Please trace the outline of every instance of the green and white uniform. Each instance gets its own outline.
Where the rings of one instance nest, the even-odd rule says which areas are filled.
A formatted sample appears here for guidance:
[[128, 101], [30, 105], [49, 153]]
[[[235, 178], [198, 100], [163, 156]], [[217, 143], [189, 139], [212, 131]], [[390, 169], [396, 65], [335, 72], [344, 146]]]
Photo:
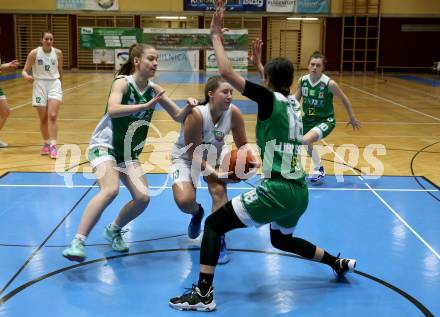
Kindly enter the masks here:
[[314, 83], [313, 84], [310, 78], [310, 74], [303, 76], [300, 80], [301, 92], [303, 99], [303, 115], [304, 135], [313, 128], [319, 135], [319, 139], [326, 137], [335, 128], [335, 123], [333, 101], [333, 95], [329, 89], [329, 83], [331, 79], [327, 75], [322, 74], [319, 80]]
[[300, 154], [302, 134], [301, 107], [297, 100], [292, 96], [286, 97], [275, 91], [274, 96], [273, 110], [271, 116], [265, 120], [257, 119], [256, 133], [257, 143], [259, 147], [263, 164], [264, 179], [258, 187], [231, 199], [235, 211], [240, 220], [247, 226], [259, 226], [270, 222], [272, 228], [280, 230], [285, 234], [292, 233], [300, 217], [304, 212], [308, 204], [308, 191], [305, 179], [305, 174], [301, 164]]
[[[154, 108], [132, 114], [127, 116], [116, 118], [109, 117], [106, 107], [106, 112], [104, 116], [100, 121], [94, 131], [89, 146], [89, 160], [93, 168], [104, 161], [111, 160], [115, 160], [118, 165], [127, 163], [137, 160], [143, 149], [154, 110]], [[154, 97], [155, 93], [151, 80], [143, 91], [137, 87], [132, 75], [129, 76], [118, 76], [115, 80], [122, 77], [128, 82], [127, 90], [122, 97], [121, 105], [134, 105], [148, 102]]]
[[32, 105], [36, 107], [43, 107], [47, 106], [48, 100], [51, 99], [62, 101], [62, 91], [58, 66], [58, 59], [55, 48], [51, 48], [49, 53], [44, 52], [43, 47], [38, 47], [36, 53], [36, 58], [35, 62], [32, 66], [32, 75], [34, 79], [33, 86]]
[[[205, 149], [203, 159], [207, 160], [211, 166], [215, 166], [219, 165], [227, 151], [224, 150], [225, 141], [231, 129], [232, 108], [237, 106], [232, 104], [221, 116], [219, 120], [214, 124], [209, 106], [209, 103], [205, 105], [197, 106], [194, 111], [198, 111], [201, 116], [203, 125], [202, 130], [202, 141], [201, 148], [197, 150]], [[184, 131], [184, 125], [182, 122], [179, 136], [174, 145], [172, 151], [172, 165], [170, 171], [173, 184], [180, 182], [192, 182], [195, 187], [198, 187], [200, 170], [192, 166], [192, 162], [189, 158], [186, 150]]]

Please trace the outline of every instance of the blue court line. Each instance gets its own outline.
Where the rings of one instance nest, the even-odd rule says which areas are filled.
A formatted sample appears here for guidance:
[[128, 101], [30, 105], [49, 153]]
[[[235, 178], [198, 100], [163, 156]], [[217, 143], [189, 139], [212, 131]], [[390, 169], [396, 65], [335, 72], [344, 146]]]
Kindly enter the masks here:
[[5, 81], [15, 79], [21, 78], [21, 73], [15, 72], [17, 73], [10, 73], [0, 76], [0, 81]]
[[436, 87], [440, 87], [440, 80], [420, 77], [412, 75], [395, 75], [391, 77], [393, 77], [410, 81], [413, 81], [419, 83]]

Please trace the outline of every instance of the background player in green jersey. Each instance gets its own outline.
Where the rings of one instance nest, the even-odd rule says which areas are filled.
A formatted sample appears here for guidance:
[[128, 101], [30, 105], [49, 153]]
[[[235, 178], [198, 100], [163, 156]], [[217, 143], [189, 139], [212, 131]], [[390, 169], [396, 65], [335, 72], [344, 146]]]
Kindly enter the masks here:
[[274, 58], [264, 68], [265, 78], [263, 86], [248, 81], [232, 69], [230, 62], [223, 48], [221, 27], [223, 22], [224, 0], [217, 0], [215, 13], [211, 22], [211, 37], [220, 73], [234, 88], [244, 95], [257, 102], [258, 108], [256, 133], [263, 163], [264, 180], [258, 187], [232, 199], [206, 219], [200, 254], [200, 273], [198, 283], [181, 296], [170, 299], [169, 306], [179, 310], [213, 311], [216, 307], [212, 285], [220, 249], [220, 236], [230, 230], [252, 226], [259, 226], [270, 223], [270, 234], [272, 245], [276, 248], [327, 264], [339, 274], [354, 270], [356, 260], [338, 258], [305, 240], [292, 236], [295, 226], [307, 207], [308, 201], [308, 191], [305, 179], [305, 175], [298, 158], [302, 135], [302, 126], [300, 105], [290, 93], [294, 72], [292, 63], [284, 58]]
[[[0, 130], [1, 130], [5, 123], [10, 113], [10, 109], [9, 109], [6, 97], [0, 86]], [[5, 69], [11, 68], [15, 69], [18, 65], [18, 60], [14, 60], [8, 63], [0, 64], [0, 72], [1, 72]], [[8, 147], [8, 144], [0, 140], [0, 148], [3, 148]]]
[[94, 171], [100, 190], [89, 202], [82, 217], [77, 233], [70, 246], [63, 251], [63, 256], [70, 260], [82, 262], [85, 258], [85, 242], [88, 235], [98, 221], [102, 213], [118, 194], [120, 179], [130, 192], [132, 199], [123, 207], [114, 221], [105, 228], [104, 236], [116, 252], [128, 252], [128, 247], [122, 236], [121, 229], [144, 211], [150, 201], [148, 185], [138, 157], [142, 151], [147, 135], [151, 119], [156, 103], [160, 103], [175, 121], [182, 122], [185, 117], [197, 103], [196, 99], [189, 98], [187, 107], [181, 109], [164, 94], [164, 90], [150, 80], [155, 74], [158, 66], [156, 48], [143, 44], [134, 44], [129, 51], [129, 59], [122, 67], [113, 83], [108, 100], [106, 112], [93, 133], [89, 148], [89, 159]]
[[335, 81], [331, 79], [323, 73], [325, 66], [325, 56], [318, 52], [314, 52], [310, 58], [308, 66], [309, 74], [302, 76], [298, 82], [298, 87], [295, 96], [298, 101], [302, 99], [304, 135], [303, 140], [303, 144], [307, 145], [307, 153], [311, 156], [314, 171], [310, 179], [311, 183], [319, 184], [323, 181], [325, 174], [324, 168], [321, 164], [319, 153], [313, 149], [313, 143], [324, 138], [331, 133], [335, 126], [335, 122], [333, 100], [333, 95], [340, 99], [348, 114], [349, 118], [347, 125], [350, 124], [354, 130], [361, 127], [360, 123], [355, 116], [350, 101]]

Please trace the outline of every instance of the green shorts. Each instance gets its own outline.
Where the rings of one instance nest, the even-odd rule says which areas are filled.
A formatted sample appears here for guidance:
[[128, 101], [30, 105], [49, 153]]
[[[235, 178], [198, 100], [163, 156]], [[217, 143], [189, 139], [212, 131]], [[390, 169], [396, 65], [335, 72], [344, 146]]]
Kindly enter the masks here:
[[241, 221], [247, 226], [259, 226], [270, 223], [272, 228], [281, 230], [283, 234], [292, 234], [299, 219], [306, 209], [308, 204], [308, 190], [306, 182], [298, 182], [281, 179], [265, 179], [257, 187], [232, 199], [232, 203], [235, 212]]
[[6, 97], [2, 89], [0, 87], [0, 99], [6, 99]]
[[126, 161], [123, 156], [124, 155], [119, 155], [112, 149], [111, 149], [104, 147], [95, 147], [93, 148], [88, 150], [88, 158], [91, 166], [94, 168], [98, 165], [104, 161], [113, 160], [115, 161], [118, 166], [119, 166], [124, 163], [126, 164], [126, 163], [139, 160], [138, 159], [138, 157], [137, 153], [132, 152], [131, 157], [129, 161]]
[[323, 118], [310, 119], [306, 117], [303, 117], [303, 134], [305, 134], [311, 130], [315, 130], [318, 134], [320, 139], [324, 138], [330, 134], [331, 132], [335, 127], [335, 120], [333, 116], [329, 116], [331, 117]]

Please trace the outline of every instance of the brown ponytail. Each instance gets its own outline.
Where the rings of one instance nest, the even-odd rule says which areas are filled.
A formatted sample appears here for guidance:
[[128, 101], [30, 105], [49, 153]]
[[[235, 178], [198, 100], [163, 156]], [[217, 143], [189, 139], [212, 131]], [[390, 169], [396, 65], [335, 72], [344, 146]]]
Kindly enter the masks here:
[[199, 101], [198, 105], [206, 105], [208, 102], [209, 104], [209, 92], [214, 92], [220, 85], [220, 83], [225, 82], [227, 81], [221, 76], [219, 75], [214, 75], [208, 79], [206, 85], [205, 83], [204, 94], [205, 100], [202, 102]]

